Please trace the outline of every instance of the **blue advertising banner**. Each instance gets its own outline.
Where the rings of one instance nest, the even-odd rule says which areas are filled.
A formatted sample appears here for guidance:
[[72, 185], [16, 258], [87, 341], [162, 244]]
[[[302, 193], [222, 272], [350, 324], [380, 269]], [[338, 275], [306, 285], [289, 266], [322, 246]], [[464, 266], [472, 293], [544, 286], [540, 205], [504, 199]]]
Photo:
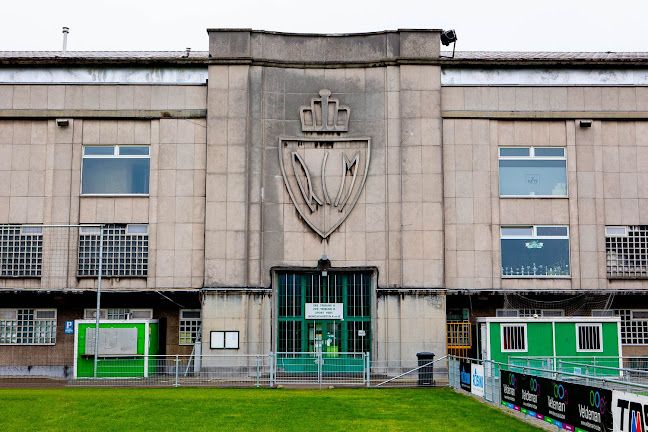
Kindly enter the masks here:
[[459, 369], [460, 377], [460, 387], [467, 392], [471, 392], [471, 363], [465, 362], [460, 362]]

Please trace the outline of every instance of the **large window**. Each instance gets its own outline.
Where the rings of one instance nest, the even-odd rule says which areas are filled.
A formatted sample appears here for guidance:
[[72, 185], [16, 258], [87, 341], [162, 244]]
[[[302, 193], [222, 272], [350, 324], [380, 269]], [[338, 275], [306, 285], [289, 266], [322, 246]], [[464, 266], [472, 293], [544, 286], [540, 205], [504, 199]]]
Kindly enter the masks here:
[[56, 323], [57, 313], [56, 309], [5, 309], [0, 309], [0, 344], [23, 345], [52, 345], [56, 343]]
[[607, 277], [611, 279], [639, 279], [648, 278], [648, 226], [644, 225], [638, 226], [607, 226], [605, 230], [606, 236], [606, 249]]
[[[148, 268], [148, 225], [138, 224], [123, 225], [115, 224], [104, 226], [102, 277], [146, 277]], [[81, 227], [79, 238], [79, 252], [78, 277], [97, 277], [101, 227]]]
[[501, 238], [502, 276], [519, 278], [558, 277], [569, 277], [570, 273], [569, 246], [569, 235], [567, 226], [516, 226], [508, 227], [502, 226], [501, 231]]
[[201, 326], [202, 322], [201, 317], [201, 310], [180, 310], [179, 329], [179, 345], [192, 345], [197, 341], [201, 340]]
[[43, 231], [42, 227], [32, 226], [22, 226], [0, 225], [0, 277], [40, 277], [42, 268]]
[[84, 146], [83, 151], [82, 186], [82, 194], [97, 195], [145, 195], [149, 193], [150, 146], [117, 146]]
[[501, 197], [567, 197], [567, 182], [565, 148], [559, 147], [504, 147], [499, 149], [499, 180]]

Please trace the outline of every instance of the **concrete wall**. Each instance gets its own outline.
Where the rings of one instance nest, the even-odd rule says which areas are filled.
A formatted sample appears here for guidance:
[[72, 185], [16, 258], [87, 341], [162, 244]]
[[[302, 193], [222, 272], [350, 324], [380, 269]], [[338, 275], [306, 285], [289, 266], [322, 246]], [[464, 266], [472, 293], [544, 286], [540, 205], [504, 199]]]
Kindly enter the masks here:
[[[446, 87], [442, 91], [443, 127], [447, 266], [447, 288], [474, 289], [495, 288], [550, 291], [575, 290], [646, 289], [646, 282], [638, 280], [608, 280], [606, 271], [605, 225], [648, 225], [648, 192], [643, 185], [648, 177], [648, 121], [632, 116], [648, 107], [648, 93], [645, 88], [602, 87]], [[519, 224], [551, 224], [570, 225], [571, 278], [566, 280], [556, 279], [502, 279], [499, 226]], [[540, 199], [499, 198], [498, 146], [561, 146], [567, 149], [568, 198]], [[590, 128], [581, 128], [578, 119], [594, 119]], [[542, 118], [534, 121], [528, 117]]]
[[[204, 210], [206, 143], [206, 119], [137, 119], [137, 115], [123, 110], [171, 110], [204, 109], [206, 104], [206, 86], [85, 85], [0, 85], [0, 110], [30, 110], [33, 119], [0, 119], [0, 150], [4, 156], [0, 161], [0, 223], [74, 224], [85, 223], [149, 223], [149, 267], [147, 279], [105, 279], [102, 287], [139, 289], [152, 288], [201, 288], [203, 279], [204, 249]], [[150, 192], [148, 197], [81, 197], [82, 145], [142, 144], [151, 146]], [[0, 285], [7, 287], [70, 289], [95, 287], [96, 280], [76, 278], [77, 239], [74, 230], [46, 229], [44, 235], [51, 240], [45, 254], [61, 254], [54, 266], [55, 275], [44, 272], [42, 280], [1, 280]], [[48, 110], [61, 110], [73, 116], [68, 127], [58, 127]], [[66, 239], [70, 236], [69, 258], [61, 255], [68, 245]]]

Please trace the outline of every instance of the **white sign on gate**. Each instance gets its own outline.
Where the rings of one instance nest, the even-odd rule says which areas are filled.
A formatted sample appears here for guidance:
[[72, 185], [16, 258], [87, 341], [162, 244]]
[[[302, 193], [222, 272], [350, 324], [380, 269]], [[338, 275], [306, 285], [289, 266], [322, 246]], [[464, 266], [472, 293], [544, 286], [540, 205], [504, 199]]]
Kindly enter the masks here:
[[305, 314], [305, 319], [328, 319], [343, 320], [343, 303], [306, 303]]
[[644, 431], [646, 424], [646, 413], [648, 413], [648, 397], [635, 394], [618, 391], [613, 391], [612, 405], [613, 429], [614, 432], [621, 432]]
[[477, 396], [484, 397], [485, 393], [484, 388], [484, 366], [472, 363], [471, 368], [471, 393]]

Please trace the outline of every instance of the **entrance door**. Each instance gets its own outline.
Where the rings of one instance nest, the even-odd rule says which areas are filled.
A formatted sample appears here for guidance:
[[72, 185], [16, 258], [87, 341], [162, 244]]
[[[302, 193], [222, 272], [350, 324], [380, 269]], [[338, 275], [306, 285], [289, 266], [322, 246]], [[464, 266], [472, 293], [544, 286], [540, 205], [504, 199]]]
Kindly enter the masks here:
[[313, 353], [317, 353], [321, 352], [327, 356], [337, 356], [337, 353], [342, 352], [342, 345], [341, 330], [342, 324], [337, 321], [332, 321], [319, 320], [308, 322], [308, 335], [309, 341], [308, 348], [308, 352]]

